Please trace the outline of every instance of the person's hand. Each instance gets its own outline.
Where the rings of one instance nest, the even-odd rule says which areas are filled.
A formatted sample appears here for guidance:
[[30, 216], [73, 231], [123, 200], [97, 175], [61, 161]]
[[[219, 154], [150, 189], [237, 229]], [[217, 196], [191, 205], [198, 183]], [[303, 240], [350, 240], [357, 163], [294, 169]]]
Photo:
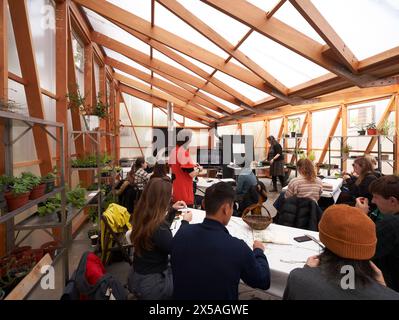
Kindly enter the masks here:
[[270, 162], [271, 165], [274, 161], [274, 159], [271, 159]]
[[319, 256], [315, 255], [317, 256], [312, 256], [307, 259], [306, 265], [313, 268], [319, 266], [320, 262]]
[[184, 220], [188, 222], [192, 221], [192, 212], [190, 211], [188, 211], [184, 213], [183, 216], [183, 220]]
[[368, 214], [369, 210], [369, 203], [367, 198], [363, 197], [360, 197], [356, 198], [356, 207], [360, 209], [365, 213]]
[[172, 207], [177, 210], [179, 209], [186, 208], [187, 206], [185, 202], [183, 201], [177, 201]]
[[350, 179], [350, 175], [346, 173], [346, 174], [343, 175], [343, 179], [345, 180]]
[[263, 252], [265, 249], [265, 245], [261, 242], [257, 240], [255, 240], [253, 244], [253, 249], [261, 249]]
[[386, 284], [382, 273], [380, 269], [371, 261], [369, 261], [370, 264], [374, 272], [374, 279], [381, 284], [381, 285], [386, 286]]

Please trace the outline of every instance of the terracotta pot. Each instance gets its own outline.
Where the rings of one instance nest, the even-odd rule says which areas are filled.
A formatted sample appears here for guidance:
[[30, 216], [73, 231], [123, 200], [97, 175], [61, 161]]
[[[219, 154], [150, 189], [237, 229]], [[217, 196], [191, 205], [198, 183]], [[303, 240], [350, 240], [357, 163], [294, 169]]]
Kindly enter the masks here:
[[31, 192], [29, 199], [32, 200], [33, 200], [37, 199], [41, 197], [45, 194], [46, 184], [43, 183], [38, 186], [34, 187]]
[[29, 200], [29, 198], [30, 192], [29, 192], [22, 194], [15, 195], [11, 192], [9, 192], [5, 194], [5, 196], [7, 203], [8, 211], [10, 212], [19, 208], [26, 204]]
[[46, 179], [42, 181], [46, 184], [45, 193], [48, 193], [54, 190], [55, 186], [55, 179]]
[[377, 133], [377, 129], [367, 129], [367, 135], [376, 135]]

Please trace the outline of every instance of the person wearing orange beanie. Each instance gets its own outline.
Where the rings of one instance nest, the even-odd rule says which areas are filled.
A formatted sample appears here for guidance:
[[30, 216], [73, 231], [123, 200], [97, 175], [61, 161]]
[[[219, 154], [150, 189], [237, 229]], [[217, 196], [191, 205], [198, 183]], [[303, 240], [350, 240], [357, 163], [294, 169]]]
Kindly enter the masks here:
[[294, 269], [289, 275], [283, 299], [290, 300], [349, 300], [356, 299], [366, 300], [371, 299], [380, 300], [399, 300], [399, 294], [385, 286], [385, 282], [381, 272], [370, 260], [375, 255], [377, 239], [374, 222], [359, 209], [345, 205], [334, 205], [325, 210], [319, 224], [319, 239], [325, 246], [324, 251], [318, 256], [310, 257], [304, 268]]

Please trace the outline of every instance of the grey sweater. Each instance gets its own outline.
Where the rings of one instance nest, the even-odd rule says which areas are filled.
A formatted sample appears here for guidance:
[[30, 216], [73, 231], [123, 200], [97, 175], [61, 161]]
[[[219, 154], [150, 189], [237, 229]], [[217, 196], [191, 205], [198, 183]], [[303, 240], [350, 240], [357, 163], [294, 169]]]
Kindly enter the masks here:
[[355, 289], [342, 289], [339, 283], [328, 282], [322, 273], [320, 268], [312, 268], [305, 266], [304, 268], [294, 269], [290, 274], [288, 278], [286, 288], [283, 297], [284, 300], [399, 300], [399, 293], [396, 292], [375, 282], [372, 283], [366, 286], [355, 286]]

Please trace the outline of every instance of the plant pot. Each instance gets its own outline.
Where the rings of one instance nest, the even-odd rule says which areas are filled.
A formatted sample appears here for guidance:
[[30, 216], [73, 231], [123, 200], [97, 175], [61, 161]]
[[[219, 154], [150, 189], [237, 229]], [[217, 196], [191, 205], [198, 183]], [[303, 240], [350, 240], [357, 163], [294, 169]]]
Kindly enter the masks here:
[[381, 160], [389, 160], [389, 155], [387, 154], [382, 154], [381, 156]]
[[285, 138], [289, 138], [291, 136], [289, 134], [285, 134], [284, 136]]
[[33, 200], [37, 199], [41, 197], [45, 194], [46, 184], [43, 183], [38, 186], [34, 187], [31, 192], [29, 199], [32, 200]]
[[98, 242], [99, 236], [98, 234], [93, 234], [95, 235], [91, 235], [90, 238], [91, 242], [91, 246], [93, 247], [97, 246]]
[[96, 229], [91, 229], [89, 230], [88, 231], [88, 237], [90, 240], [92, 236], [95, 235], [99, 235], [99, 231]]
[[358, 132], [360, 136], [364, 136], [366, 132], [365, 130], [359, 130]]
[[295, 132], [291, 132], [291, 137], [294, 138], [296, 134]]
[[[62, 221], [61, 209], [60, 209], [56, 211], [58, 222], [61, 223]], [[68, 217], [68, 210], [69, 209], [65, 208], [66, 216], [67, 219]]]
[[48, 193], [54, 190], [55, 186], [55, 179], [46, 179], [42, 181], [44, 182], [46, 186], [45, 191], [45, 193]]
[[377, 129], [367, 129], [367, 135], [377, 135]]
[[30, 192], [26, 192], [28, 193], [14, 195], [12, 192], [9, 192], [5, 194], [5, 196], [7, 203], [8, 211], [10, 212], [15, 210], [23, 206], [27, 203], [28, 203], [29, 199]]
[[296, 133], [296, 137], [303, 137], [303, 134], [301, 133]]

